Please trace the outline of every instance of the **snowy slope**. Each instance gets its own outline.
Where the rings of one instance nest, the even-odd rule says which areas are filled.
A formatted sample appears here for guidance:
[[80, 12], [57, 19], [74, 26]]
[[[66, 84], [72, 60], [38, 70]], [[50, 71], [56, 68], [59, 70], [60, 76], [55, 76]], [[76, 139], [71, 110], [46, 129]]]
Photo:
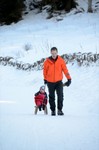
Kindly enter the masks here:
[[[52, 117], [50, 114], [49, 104], [48, 107], [48, 112], [49, 112], [48, 116], [44, 115], [43, 112], [38, 112], [37, 116], [33, 115], [34, 111], [34, 106], [33, 97], [34, 93], [38, 91], [39, 86], [43, 84], [42, 75], [42, 71], [28, 72], [17, 71], [8, 67], [0, 67], [0, 72], [2, 72], [2, 77], [0, 81], [0, 92], [1, 90], [0, 99], [0, 146], [1, 150], [11, 150], [9, 149], [20, 150], [51, 150], [49, 149], [56, 150], [54, 149], [61, 150], [66, 150], [64, 149], [73, 150], [98, 150], [99, 148], [99, 128], [98, 130], [99, 124], [99, 85], [99, 81], [98, 74], [99, 76], [99, 71], [98, 67], [80, 68], [68, 66], [73, 79], [72, 84], [69, 88], [65, 87], [64, 90], [64, 108], [63, 110], [65, 114], [64, 116], [60, 116]], [[64, 81], [66, 80], [64, 77]], [[47, 92], [47, 87], [46, 90]]]
[[[34, 115], [34, 107], [35, 105], [33, 99], [34, 93], [38, 91], [39, 87], [43, 84], [43, 78], [42, 71], [30, 71], [32, 72], [24, 71], [19, 71], [12, 67], [4, 66], [0, 66], [0, 150], [57, 150], [99, 150], [99, 83], [99, 70], [98, 66], [84, 67], [79, 67], [74, 64], [73, 66], [69, 65], [68, 66], [69, 71], [72, 77], [72, 83], [70, 87], [64, 87], [64, 106], [63, 110], [65, 115], [52, 117], [50, 114], [50, 109], [48, 104], [48, 115], [44, 115], [43, 112], [38, 112], [37, 116]], [[70, 13], [63, 16], [65, 18], [59, 22], [56, 21], [57, 18], [53, 18], [50, 20], [45, 19], [47, 14], [45, 12], [36, 15], [35, 12], [30, 12], [28, 15], [24, 16], [24, 19], [16, 24], [13, 24], [9, 26], [0, 26], [0, 56], [11, 56], [18, 60], [31, 63], [40, 59], [43, 57], [48, 57], [50, 54], [50, 48], [53, 46], [57, 46], [59, 50], [59, 54], [78, 52], [95, 52], [99, 53], [99, 12], [95, 12], [92, 14], [86, 13], [87, 8], [87, 4], [85, 0], [83, 1], [82, 0], [79, 2], [83, 2], [83, 7], [85, 11], [84, 13], [79, 13], [73, 16], [74, 10]], [[27, 52], [26, 50], [26, 46], [30, 48]], [[62, 82], [66, 82], [65, 76]], [[46, 90], [48, 94], [48, 90], [46, 86]]]
[[[37, 15], [35, 11], [31, 11], [28, 15], [24, 16], [24, 20], [22, 20], [16, 24], [12, 24], [11, 26], [1, 26], [0, 29], [0, 56], [11, 56], [18, 60], [25, 62], [34, 62], [42, 58], [42, 57], [46, 57], [49, 55], [50, 49], [53, 46], [57, 46], [59, 50], [59, 54], [67, 53], [80, 52], [78, 51], [85, 52], [95, 52], [93, 53], [99, 52], [99, 12], [95, 12], [91, 14], [86, 12], [73, 15], [71, 14], [75, 12], [76, 11], [73, 11], [68, 14], [63, 15], [63, 20], [59, 22], [57, 22], [55, 17], [49, 20], [45, 20], [47, 15], [45, 12], [38, 14]], [[83, 4], [86, 11], [86, 9], [87, 3], [84, 0]], [[25, 51], [25, 47], [27, 46], [29, 47], [29, 51]]]

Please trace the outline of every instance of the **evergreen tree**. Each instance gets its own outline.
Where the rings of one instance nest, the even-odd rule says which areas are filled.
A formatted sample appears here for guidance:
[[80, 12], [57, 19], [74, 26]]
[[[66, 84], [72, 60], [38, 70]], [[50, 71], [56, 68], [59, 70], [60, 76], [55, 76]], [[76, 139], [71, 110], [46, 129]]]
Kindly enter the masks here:
[[92, 0], [88, 0], [88, 12], [92, 13], [93, 12], [92, 5]]
[[0, 23], [7, 24], [9, 24], [13, 22], [16, 22], [22, 18], [22, 9], [24, 5], [23, 4], [23, 0], [0, 0]]

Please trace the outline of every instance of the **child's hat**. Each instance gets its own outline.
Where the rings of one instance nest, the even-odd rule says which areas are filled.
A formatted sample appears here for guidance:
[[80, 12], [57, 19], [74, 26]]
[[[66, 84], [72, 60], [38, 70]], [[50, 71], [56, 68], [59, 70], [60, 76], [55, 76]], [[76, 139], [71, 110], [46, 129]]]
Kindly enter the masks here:
[[40, 87], [40, 90], [45, 90], [45, 86], [44, 85]]

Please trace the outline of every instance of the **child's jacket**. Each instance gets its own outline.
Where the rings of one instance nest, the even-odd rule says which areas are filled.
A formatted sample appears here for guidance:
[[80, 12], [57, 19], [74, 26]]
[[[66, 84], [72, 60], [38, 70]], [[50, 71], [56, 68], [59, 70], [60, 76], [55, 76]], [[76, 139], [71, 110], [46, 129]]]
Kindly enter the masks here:
[[45, 105], [47, 105], [47, 93], [46, 92], [42, 93], [40, 91], [36, 93], [34, 98], [35, 100], [35, 102], [36, 106]]

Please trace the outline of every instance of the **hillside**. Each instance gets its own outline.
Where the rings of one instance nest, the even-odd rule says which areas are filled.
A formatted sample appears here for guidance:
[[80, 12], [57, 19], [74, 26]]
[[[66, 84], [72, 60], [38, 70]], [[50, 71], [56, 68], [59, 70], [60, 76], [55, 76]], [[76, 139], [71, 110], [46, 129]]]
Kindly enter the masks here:
[[[82, 65], [81, 67], [75, 63], [68, 63], [67, 66], [71, 75], [72, 79], [72, 84], [68, 87], [64, 87], [64, 106], [63, 108], [64, 116], [51, 116], [50, 108], [48, 103], [48, 115], [44, 115], [43, 111], [39, 111], [37, 115], [34, 115], [34, 110], [35, 106], [34, 99], [34, 94], [39, 90], [40, 86], [44, 84], [43, 81], [43, 75], [42, 70], [18, 70], [14, 67], [0, 63], [0, 150], [59, 150], [99, 150], [99, 61], [97, 62], [91, 63], [91, 65]], [[34, 62], [50, 56], [50, 48], [53, 46], [57, 46], [59, 55], [76, 53], [79, 54], [93, 54], [99, 54], [99, 12], [98, 10], [93, 13], [86, 13], [87, 4], [85, 1], [81, 0], [79, 10], [82, 6], [85, 11], [80, 13], [75, 14], [75, 10], [73, 10], [69, 13], [54, 17], [48, 21], [46, 18], [46, 12], [36, 13], [37, 10], [30, 12], [22, 17], [25, 18], [16, 24], [12, 24], [9, 26], [0, 26], [0, 59], [4, 57], [13, 57], [13, 62], [28, 63], [33, 64]], [[67, 79], [64, 77], [62, 82], [66, 82]], [[62, 21], [57, 21], [57, 18], [62, 18]], [[48, 89], [46, 86], [46, 91], [48, 94]], [[93, 5], [94, 8], [96, 2]]]

